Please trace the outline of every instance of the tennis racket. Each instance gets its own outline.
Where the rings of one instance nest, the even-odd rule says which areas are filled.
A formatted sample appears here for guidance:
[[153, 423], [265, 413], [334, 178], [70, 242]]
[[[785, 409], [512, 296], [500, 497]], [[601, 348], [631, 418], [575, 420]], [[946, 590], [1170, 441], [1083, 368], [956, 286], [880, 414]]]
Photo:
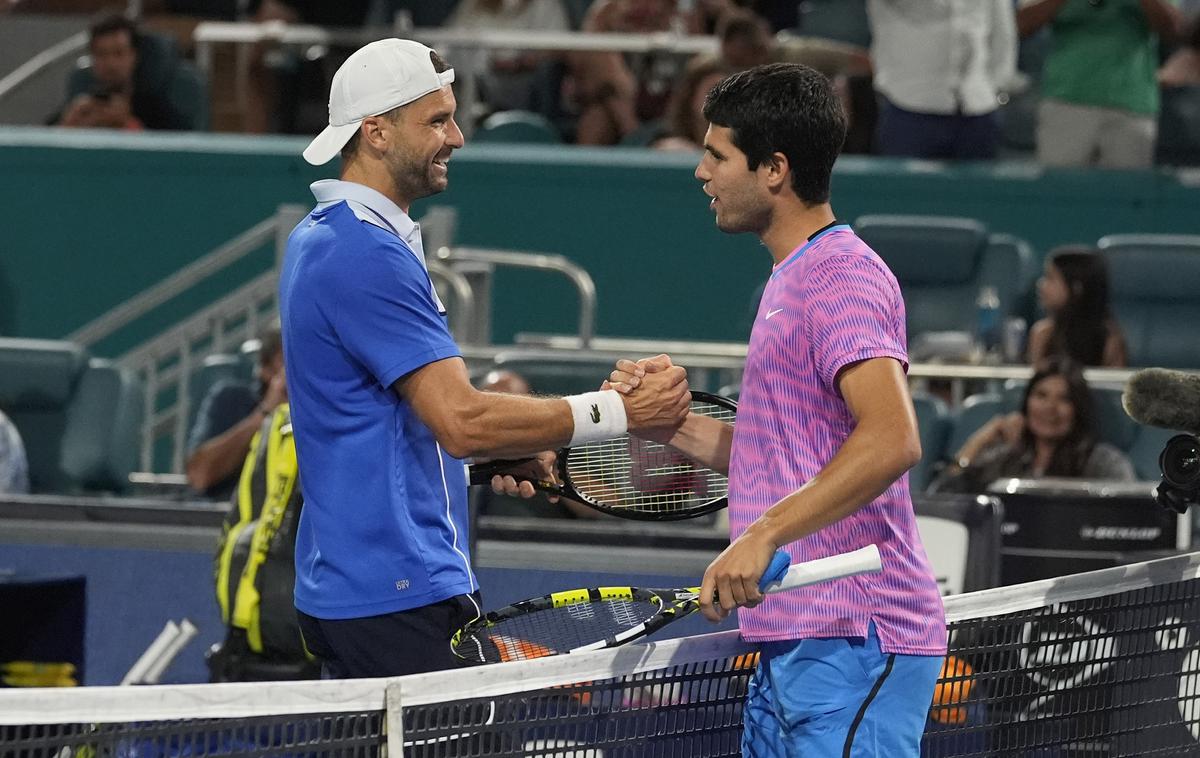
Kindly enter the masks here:
[[[529, 480], [537, 489], [576, 501], [605, 513], [629, 519], [666, 521], [692, 518], [724, 508], [727, 504], [728, 482], [725, 475], [702, 466], [667, 445], [626, 434], [612, 439], [558, 450], [556, 467], [560, 483]], [[737, 404], [726, 397], [693, 391], [690, 412], [714, 418], [733, 425]], [[513, 474], [513, 468], [531, 460], [499, 460], [469, 466], [471, 485], [489, 483], [494, 475]]]
[[[632, 587], [600, 587], [565, 591], [527, 600], [490, 612], [466, 625], [453, 636], [451, 644], [454, 655], [474, 663], [490, 663], [538, 658], [553, 655], [616, 647], [645, 636], [699, 609], [699, 587], [666, 589], [644, 589]], [[881, 561], [877, 547], [873, 544], [854, 551], [806, 562], [788, 568], [789, 556], [782, 551], [778, 552], [764, 574], [759, 590], [767, 595], [834, 579], [881, 571]]]

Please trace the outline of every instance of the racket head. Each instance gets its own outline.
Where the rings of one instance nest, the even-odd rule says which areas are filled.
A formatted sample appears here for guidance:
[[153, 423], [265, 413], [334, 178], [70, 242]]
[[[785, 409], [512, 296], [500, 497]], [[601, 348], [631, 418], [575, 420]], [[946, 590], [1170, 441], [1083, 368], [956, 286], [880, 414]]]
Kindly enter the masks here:
[[554, 655], [619, 646], [644, 636], [697, 608], [695, 589], [664, 590], [644, 589], [626, 586], [587, 588], [564, 591], [522, 601], [486, 614], [474, 620], [455, 633], [451, 641], [452, 651], [457, 657], [474, 664], [527, 660]]
[[[695, 518], [727, 507], [728, 479], [725, 475], [696, 463], [667, 445], [631, 435], [621, 437], [564, 449], [558, 454], [557, 467], [563, 495], [605, 513], [628, 519], [656, 521], [668, 521]], [[691, 412], [734, 424], [738, 404], [729, 398], [704, 392], [692, 391]]]

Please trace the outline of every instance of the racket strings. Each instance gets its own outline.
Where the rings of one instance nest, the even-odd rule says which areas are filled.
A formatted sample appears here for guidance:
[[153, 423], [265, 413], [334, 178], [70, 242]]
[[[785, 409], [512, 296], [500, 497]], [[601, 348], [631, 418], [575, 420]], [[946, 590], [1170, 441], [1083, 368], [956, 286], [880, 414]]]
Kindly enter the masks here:
[[646, 622], [661, 610], [661, 605], [646, 599], [611, 599], [579, 602], [559, 607], [547, 607], [503, 619], [477, 630], [458, 641], [455, 650], [458, 655], [479, 662], [497, 662], [532, 659], [559, 654], [605, 640]]
[[[699, 465], [669, 446], [632, 436], [586, 444], [571, 449], [565, 464], [572, 483], [581, 494], [617, 509], [634, 509], [658, 513], [683, 511], [726, 496], [728, 491], [728, 480], [724, 475]], [[693, 401], [690, 412], [710, 417], [732, 424], [735, 417], [735, 410], [703, 401]]]

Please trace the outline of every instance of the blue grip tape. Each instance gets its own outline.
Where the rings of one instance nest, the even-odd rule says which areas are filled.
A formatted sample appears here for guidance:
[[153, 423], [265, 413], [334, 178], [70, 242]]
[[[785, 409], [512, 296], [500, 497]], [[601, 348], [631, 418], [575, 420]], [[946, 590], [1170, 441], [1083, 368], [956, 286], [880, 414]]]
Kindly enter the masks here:
[[776, 552], [764, 573], [759, 583], [759, 591], [762, 592], [771, 583], [781, 580], [785, 575], [790, 565], [790, 555], [784, 551], [781, 550]]

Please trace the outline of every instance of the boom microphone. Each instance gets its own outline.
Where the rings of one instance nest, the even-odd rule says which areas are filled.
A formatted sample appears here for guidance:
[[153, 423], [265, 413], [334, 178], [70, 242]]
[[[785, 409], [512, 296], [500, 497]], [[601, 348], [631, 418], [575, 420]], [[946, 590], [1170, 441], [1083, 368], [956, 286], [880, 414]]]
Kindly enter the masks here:
[[1122, 396], [1122, 404], [1127, 414], [1140, 424], [1174, 430], [1200, 433], [1200, 375], [1158, 368], [1151, 368], [1136, 372], [1127, 383]]

